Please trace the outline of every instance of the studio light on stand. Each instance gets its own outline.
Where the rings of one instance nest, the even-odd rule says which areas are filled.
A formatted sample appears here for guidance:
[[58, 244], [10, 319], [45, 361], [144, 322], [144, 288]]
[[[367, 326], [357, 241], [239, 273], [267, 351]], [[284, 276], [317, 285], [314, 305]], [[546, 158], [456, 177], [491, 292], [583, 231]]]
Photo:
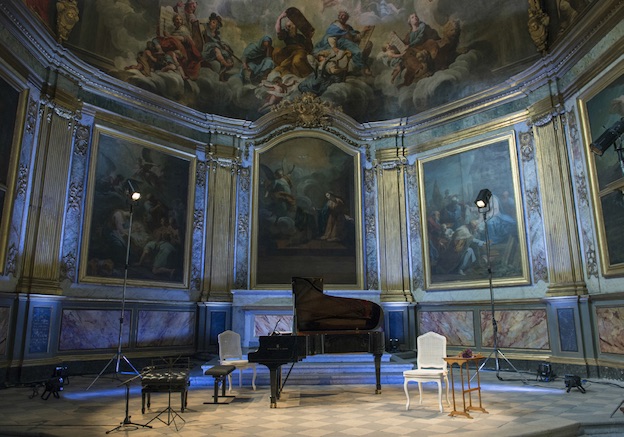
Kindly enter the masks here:
[[615, 149], [618, 155], [622, 172], [624, 175], [624, 149], [622, 146], [621, 138], [624, 133], [624, 117], [622, 117], [609, 128], [604, 131], [599, 137], [598, 139], [590, 144], [590, 149], [595, 155], [602, 156], [606, 150], [608, 150], [611, 146], [615, 145]]
[[126, 194], [128, 199], [129, 211], [129, 221], [127, 237], [126, 253], [124, 269], [124, 275], [122, 293], [122, 303], [119, 321], [119, 330], [117, 352], [108, 362], [102, 370], [87, 388], [88, 391], [92, 386], [108, 368], [115, 361], [115, 378], [120, 374], [120, 363], [123, 359], [130, 367], [135, 375], [141, 374], [132, 364], [126, 356], [122, 352], [122, 341], [125, 310], [126, 293], [130, 250], [131, 242], [134, 204], [141, 198], [141, 194], [138, 188], [137, 182], [129, 179], [126, 182]]
[[[515, 372], [520, 373], [498, 348], [498, 327], [495, 315], [495, 308], [493, 290], [493, 273], [491, 263], [490, 243], [487, 219], [487, 213], [491, 211], [491, 202], [492, 194], [490, 190], [486, 188], [479, 192], [475, 202], [479, 212], [483, 215], [487, 265], [490, 296], [493, 331], [493, 350], [488, 357], [479, 367], [479, 371], [483, 368], [489, 359], [494, 355], [496, 372], [497, 378], [502, 381], [503, 379], [500, 375], [500, 358], [504, 359]], [[524, 383], [528, 382], [523, 378]]]

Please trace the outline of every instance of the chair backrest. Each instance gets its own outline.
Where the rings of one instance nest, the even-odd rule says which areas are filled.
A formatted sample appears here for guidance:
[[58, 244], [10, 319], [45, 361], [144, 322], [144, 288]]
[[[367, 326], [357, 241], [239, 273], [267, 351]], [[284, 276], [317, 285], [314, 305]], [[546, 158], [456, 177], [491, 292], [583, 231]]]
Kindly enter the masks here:
[[417, 337], [417, 365], [418, 369], [427, 368], [434, 368], [447, 369], [447, 363], [443, 360], [447, 356], [446, 347], [446, 337], [431, 331]]
[[231, 330], [227, 330], [218, 335], [219, 352], [219, 356], [220, 360], [224, 360], [232, 358], [237, 359], [241, 359], [242, 357], [241, 338], [239, 334]]

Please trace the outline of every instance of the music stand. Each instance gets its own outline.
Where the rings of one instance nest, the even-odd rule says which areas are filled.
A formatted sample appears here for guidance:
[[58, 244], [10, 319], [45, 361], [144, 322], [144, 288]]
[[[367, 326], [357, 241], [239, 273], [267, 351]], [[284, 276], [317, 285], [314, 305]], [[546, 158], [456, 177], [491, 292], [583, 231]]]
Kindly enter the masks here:
[[144, 375], [140, 374], [129, 379], [120, 385], [125, 385], [126, 389], [125, 417], [123, 421], [119, 425], [112, 429], [106, 432], [106, 434], [120, 430], [129, 430], [125, 428], [137, 429], [140, 427], [149, 428], [153, 428], [148, 424], [141, 424], [135, 423], [130, 420], [129, 409], [129, 405], [130, 383], [136, 379], [141, 377]]
[[[487, 218], [487, 213], [491, 211], [491, 202], [492, 194], [489, 189], [482, 189], [478, 194], [475, 203], [480, 213], [482, 213], [484, 224], [487, 265], [489, 285], [492, 318], [493, 332], [493, 350], [483, 362], [478, 370], [480, 371], [494, 354], [496, 375], [499, 380], [503, 382], [503, 378], [499, 375], [500, 369], [500, 364], [499, 357], [503, 358], [513, 370], [520, 375], [518, 370], [505, 356], [498, 346], [498, 327], [495, 315], [495, 306], [493, 292], [493, 273], [491, 263], [491, 256], [490, 251], [491, 243], [489, 237]], [[523, 382], [528, 385], [527, 380], [521, 375]]]
[[122, 303], [119, 321], [119, 330], [117, 351], [87, 388], [88, 391], [92, 386], [108, 368], [112, 363], [116, 361], [115, 370], [115, 378], [120, 374], [120, 362], [122, 358], [138, 376], [140, 373], [132, 364], [125, 355], [122, 354], [122, 339], [125, 309], [127, 281], [132, 229], [133, 217], [133, 209], [134, 203], [138, 201], [141, 196], [140, 192], [136, 190], [137, 183], [128, 179], [126, 182], [127, 185], [126, 192], [129, 202], [129, 222], [127, 240], [126, 254], [124, 270], [124, 276], [122, 292]]
[[[152, 422], [157, 419], [168, 426], [172, 423], [175, 425], [176, 431], [180, 431], [178, 425], [175, 421], [176, 418], [178, 418], [184, 422], [186, 421], [171, 407], [171, 397], [173, 381], [174, 380], [173, 373], [173, 368], [179, 357], [178, 358], [165, 360], [166, 359], [162, 359], [169, 365], [169, 372], [168, 403], [167, 407], [148, 422], [147, 423], [148, 425]], [[166, 420], [160, 417], [165, 414], [167, 415]]]

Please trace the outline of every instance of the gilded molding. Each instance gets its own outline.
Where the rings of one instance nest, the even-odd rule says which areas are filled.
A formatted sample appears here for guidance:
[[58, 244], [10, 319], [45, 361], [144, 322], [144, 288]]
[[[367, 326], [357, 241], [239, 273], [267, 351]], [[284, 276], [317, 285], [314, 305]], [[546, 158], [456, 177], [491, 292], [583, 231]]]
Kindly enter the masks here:
[[293, 123], [296, 127], [312, 128], [327, 127], [331, 125], [331, 118], [334, 113], [338, 112], [342, 112], [342, 108], [328, 101], [324, 101], [319, 97], [311, 93], [305, 93], [292, 100], [283, 100], [272, 108], [272, 112], [287, 112], [284, 117]]
[[[40, 115], [43, 119], [44, 115], [48, 124], [52, 122], [52, 115], [55, 114], [59, 117], [64, 119], [70, 121], [67, 126], [68, 129], [71, 129], [73, 125], [72, 120], [81, 118], [79, 112], [74, 112], [68, 109], [61, 106], [55, 101], [50, 99], [50, 96], [43, 97], [40, 102], [41, 103], [40, 110]], [[45, 108], [51, 109], [45, 113]]]
[[323, 127], [323, 130], [331, 134], [353, 147], [359, 149], [361, 148], [360, 144], [352, 140], [348, 137], [335, 129], [328, 127]]
[[90, 127], [83, 125], [78, 125], [76, 129], [75, 138], [74, 154], [84, 157], [86, 156], [88, 148], [90, 135]]
[[[531, 116], [528, 122], [529, 126], [543, 127], [548, 124], [552, 123], [555, 118], [565, 115], [565, 110], [563, 106], [558, 104], [553, 106], [551, 101], [547, 100], [543, 105], [536, 104], [531, 107]], [[539, 108], [539, 106], [548, 106], [545, 108]]]
[[374, 167], [379, 168], [383, 170], [394, 170], [401, 171], [407, 164], [406, 149], [398, 147], [394, 149], [379, 150], [376, 158], [373, 164]]

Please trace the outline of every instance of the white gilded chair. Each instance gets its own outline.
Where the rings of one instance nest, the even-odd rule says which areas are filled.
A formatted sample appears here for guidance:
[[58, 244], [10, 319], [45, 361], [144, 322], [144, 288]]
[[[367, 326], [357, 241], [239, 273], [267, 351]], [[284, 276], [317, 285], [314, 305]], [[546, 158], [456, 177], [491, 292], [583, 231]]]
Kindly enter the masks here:
[[[256, 390], [255, 380], [256, 378], [256, 363], [251, 363], [242, 355], [241, 338], [239, 334], [231, 330], [227, 330], [218, 335], [219, 353], [220, 365], [231, 365], [235, 366], [239, 373], [239, 387], [242, 387], [242, 373], [244, 369], [251, 368], [253, 371], [252, 384], [253, 390]], [[232, 384], [231, 373], [228, 374], [229, 392], [231, 392]]]
[[450, 405], [448, 397], [449, 390], [448, 373], [448, 367], [447, 363], [444, 359], [446, 356], [446, 338], [434, 332], [428, 332], [417, 337], [417, 368], [403, 372], [404, 378], [404, 389], [407, 399], [406, 406], [406, 410], [409, 410], [410, 400], [408, 389], [408, 383], [412, 381], [418, 383], [420, 399], [420, 404], [422, 404], [422, 383], [429, 382], [435, 382], [438, 386], [438, 402], [440, 412], [443, 412], [442, 399], [442, 385], [446, 383], [446, 402]]

